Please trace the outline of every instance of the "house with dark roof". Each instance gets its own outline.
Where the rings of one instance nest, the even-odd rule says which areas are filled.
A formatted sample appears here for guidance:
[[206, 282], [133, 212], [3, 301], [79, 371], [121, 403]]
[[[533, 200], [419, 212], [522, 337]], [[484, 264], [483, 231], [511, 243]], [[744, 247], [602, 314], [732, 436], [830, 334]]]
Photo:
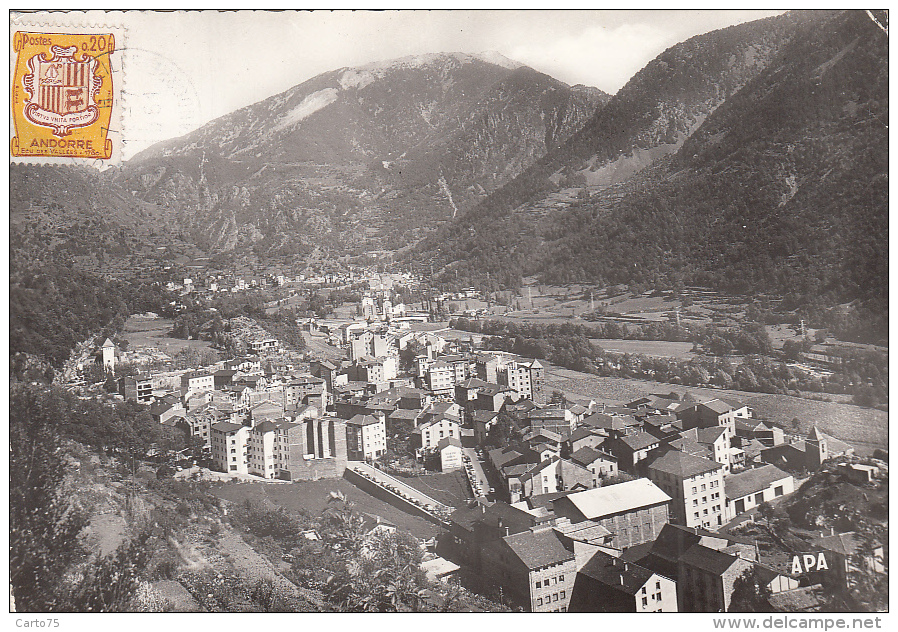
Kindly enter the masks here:
[[762, 450], [760, 458], [763, 462], [775, 465], [780, 468], [789, 471], [816, 471], [826, 459], [854, 454], [854, 447], [822, 432], [815, 425], [804, 440], [791, 443], [786, 443]]
[[485, 543], [508, 535], [525, 531], [541, 522], [546, 522], [549, 518], [539, 518], [527, 512], [503, 502], [490, 503], [484, 500], [472, 502], [468, 506], [459, 508], [450, 514], [448, 532], [441, 537], [439, 544], [443, 556], [463, 565], [470, 567], [476, 574], [481, 571], [481, 549]]
[[576, 557], [572, 547], [568, 548], [558, 533], [550, 527], [542, 526], [507, 535], [486, 543], [482, 552], [482, 576], [488, 584], [502, 587], [504, 599], [528, 612], [567, 612], [577, 570]]
[[608, 435], [602, 430], [583, 425], [579, 425], [567, 440], [569, 452], [574, 452], [584, 447], [598, 448], [602, 446]]
[[[855, 532], [836, 533], [833, 531], [829, 534], [822, 534], [809, 542], [815, 550], [823, 552], [829, 568], [825, 571], [810, 572], [809, 579], [813, 582], [819, 582], [826, 586], [849, 587], [852, 573], [859, 571], [881, 573], [887, 572], [884, 563], [884, 550], [882, 544], [874, 541], [872, 550], [864, 550], [861, 545], [862, 541]], [[862, 564], [858, 565], [858, 556]]]
[[603, 443], [603, 448], [615, 456], [618, 460], [619, 467], [625, 471], [636, 474], [638, 464], [649, 458], [650, 454], [661, 446], [661, 441], [650, 433], [642, 431], [637, 431], [626, 435], [613, 436]]
[[726, 520], [726, 512], [722, 465], [713, 460], [672, 449], [653, 455], [645, 461], [644, 467], [647, 477], [673, 498], [671, 510], [671, 522], [691, 527], [714, 528], [722, 526]]
[[569, 457], [570, 461], [588, 470], [592, 474], [593, 483], [592, 487], [598, 487], [605, 478], [617, 476], [618, 472], [617, 458], [611, 454], [591, 447], [583, 447], [571, 453]]
[[784, 443], [784, 435], [783, 430], [775, 426], [769, 426], [761, 421], [750, 419], [735, 419], [735, 432], [737, 437], [743, 437], [747, 439], [755, 439], [761, 442], [766, 447], [772, 447]]
[[693, 404], [677, 411], [677, 417], [683, 421], [685, 430], [696, 427], [706, 428], [718, 426], [725, 427], [730, 438], [735, 435], [735, 423], [737, 419], [749, 419], [753, 417], [753, 411], [743, 404], [737, 403], [731, 403], [719, 398], [715, 398], [706, 402]]
[[726, 476], [724, 480], [728, 521], [764, 503], [794, 492], [794, 480], [792, 476], [773, 465], [768, 464], [761, 467], [750, 469]]
[[598, 550], [592, 557], [577, 573], [569, 608], [569, 612], [677, 612], [677, 597], [676, 582], [671, 579], [636, 564]]
[[483, 445], [486, 441], [490, 433], [497, 424], [499, 413], [494, 411], [480, 410], [473, 410], [470, 416], [470, 420], [473, 426], [475, 441], [478, 445]]

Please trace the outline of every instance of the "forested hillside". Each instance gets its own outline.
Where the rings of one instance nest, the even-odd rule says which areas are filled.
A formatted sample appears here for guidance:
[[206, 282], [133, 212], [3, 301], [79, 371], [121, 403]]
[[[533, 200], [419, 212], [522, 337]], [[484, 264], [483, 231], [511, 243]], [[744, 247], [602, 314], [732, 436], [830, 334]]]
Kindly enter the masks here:
[[441, 244], [429, 243], [420, 258], [445, 266], [443, 281], [490, 275], [491, 281], [515, 288], [523, 275], [538, 274], [547, 282], [643, 283], [673, 287], [678, 281], [736, 292], [766, 291], [791, 296], [790, 302], [831, 305], [859, 300], [880, 317], [875, 327], [883, 326], [887, 300], [888, 259], [888, 93], [887, 36], [861, 11], [819, 15], [799, 28], [766, 69], [712, 112], [673, 158], [664, 159], [620, 185], [592, 192], [549, 218], [539, 232], [522, 227], [517, 214], [490, 211], [478, 218], [474, 212], [448, 229]]

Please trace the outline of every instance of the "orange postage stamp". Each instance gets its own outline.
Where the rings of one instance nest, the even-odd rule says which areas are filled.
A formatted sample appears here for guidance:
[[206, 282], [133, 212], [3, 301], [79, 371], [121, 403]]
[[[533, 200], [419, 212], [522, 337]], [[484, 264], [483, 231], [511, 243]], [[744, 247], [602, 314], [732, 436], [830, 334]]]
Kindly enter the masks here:
[[16, 135], [11, 139], [11, 155], [17, 157], [110, 159], [113, 151], [112, 143], [108, 138], [114, 98], [111, 57], [116, 50], [115, 34], [106, 32], [78, 33], [50, 33], [17, 31], [13, 37], [13, 47], [17, 55], [11, 90], [12, 112]]

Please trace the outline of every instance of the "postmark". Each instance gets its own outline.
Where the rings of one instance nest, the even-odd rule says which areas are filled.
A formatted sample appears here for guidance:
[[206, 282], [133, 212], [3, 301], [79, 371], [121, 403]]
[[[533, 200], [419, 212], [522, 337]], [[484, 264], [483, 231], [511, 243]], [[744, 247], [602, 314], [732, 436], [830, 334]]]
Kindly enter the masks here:
[[116, 43], [114, 34], [101, 32], [73, 34], [17, 31], [13, 37], [13, 48], [18, 53], [12, 87], [12, 112], [16, 133], [11, 142], [11, 154], [16, 157], [30, 156], [41, 157], [51, 156], [96, 159], [109, 159], [113, 152], [113, 144], [108, 135], [114, 99], [112, 68], [109, 59], [115, 52]]

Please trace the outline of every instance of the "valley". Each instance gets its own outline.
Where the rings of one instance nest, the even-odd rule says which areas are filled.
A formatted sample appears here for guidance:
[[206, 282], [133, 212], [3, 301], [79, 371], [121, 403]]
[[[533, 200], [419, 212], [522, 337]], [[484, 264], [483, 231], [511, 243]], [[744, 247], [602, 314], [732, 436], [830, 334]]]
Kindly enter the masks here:
[[[878, 612], [888, 608], [889, 311], [888, 306], [888, 15], [883, 11], [797, 10], [745, 22], [722, 12], [670, 13], [646, 27], [648, 12], [574, 13], [592, 28], [569, 40], [560, 25], [572, 14], [524, 13], [547, 28], [510, 50], [608, 73], [630, 50], [589, 56], [591, 44], [647, 48], [658, 31], [668, 38], [609, 93], [493, 52], [420, 51], [390, 29], [348, 29], [355, 12], [333, 12], [318, 33], [295, 26], [323, 12], [276, 14], [283, 24], [261, 25], [270, 13], [195, 12], [196, 21], [246, 19], [248, 40], [294, 28], [287, 63], [270, 57], [238, 100], [190, 133], [159, 140], [117, 166], [15, 164], [10, 165], [10, 594], [16, 612]], [[389, 20], [425, 25], [415, 38], [456, 42], [466, 51], [490, 29], [452, 26], [445, 12], [383, 12]], [[209, 76], [226, 92], [229, 48], [254, 58], [235, 30], [227, 53], [206, 51]], [[832, 574], [792, 570], [788, 557], [801, 549], [834, 562]], [[323, 46], [305, 61], [306, 40], [336, 40], [353, 33], [352, 54]], [[717, 25], [682, 35], [691, 19]], [[451, 13], [494, 24], [495, 14]], [[516, 30], [503, 26], [489, 38], [514, 38]], [[290, 83], [261, 81], [277, 71]], [[517, 11], [502, 18], [523, 28]]]

